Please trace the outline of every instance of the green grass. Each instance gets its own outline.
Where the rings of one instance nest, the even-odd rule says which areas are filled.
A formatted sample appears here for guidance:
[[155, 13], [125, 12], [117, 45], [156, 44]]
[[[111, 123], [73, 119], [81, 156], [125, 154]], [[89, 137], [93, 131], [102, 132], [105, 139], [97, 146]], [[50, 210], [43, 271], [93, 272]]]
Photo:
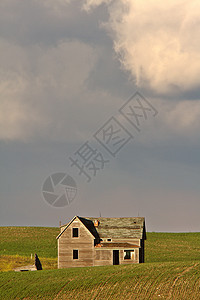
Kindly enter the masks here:
[[147, 240], [145, 243], [145, 262], [160, 262], [181, 261], [200, 260], [200, 233], [147, 233]]
[[0, 285], [1, 299], [83, 299], [161, 299], [174, 299], [178, 300], [191, 299], [199, 300], [200, 286], [199, 282], [200, 278], [200, 263], [194, 262], [170, 262], [166, 263], [157, 263], [134, 265], [109, 266], [101, 267], [75, 268], [68, 269], [18, 273], [10, 272], [0, 272]]
[[[145, 264], [80, 268], [76, 268], [57, 270], [57, 243], [55, 238], [59, 232], [59, 228], [21, 227], [0, 227], [0, 270], [9, 272], [0, 272], [0, 299], [67, 299], [145, 299], [171, 299], [184, 300], [189, 299], [200, 300], [200, 233], [147, 233], [147, 240], [145, 243]], [[34, 263], [29, 256], [32, 254], [37, 253], [42, 263], [44, 270], [36, 272], [17, 272], [10, 271], [15, 267]]]
[[[17, 267], [30, 264], [34, 264], [34, 253], [37, 253], [42, 263], [43, 269], [55, 269], [57, 266], [57, 242], [56, 237], [59, 232], [59, 228], [26, 227], [0, 227], [0, 271], [7, 271], [12, 270]], [[32, 259], [30, 258], [32, 253]]]
[[[57, 242], [56, 237], [59, 233], [59, 228], [45, 227], [0, 227], [0, 255], [29, 257], [30, 259], [31, 254], [37, 253], [39, 257], [50, 258], [57, 259]], [[145, 262], [162, 262], [177, 261], [200, 260], [200, 233], [147, 233], [147, 239], [145, 242]]]
[[51, 258], [57, 258], [57, 242], [56, 237], [60, 232], [59, 228], [48, 227], [0, 227], [0, 255], [11, 255], [30, 256], [32, 252], [32, 254], [37, 253], [39, 256]]

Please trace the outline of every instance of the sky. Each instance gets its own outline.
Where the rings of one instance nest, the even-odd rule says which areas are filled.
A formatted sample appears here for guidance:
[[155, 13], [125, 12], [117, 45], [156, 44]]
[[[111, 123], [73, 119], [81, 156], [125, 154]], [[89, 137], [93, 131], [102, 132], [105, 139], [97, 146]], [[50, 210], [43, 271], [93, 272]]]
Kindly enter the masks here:
[[[200, 231], [199, 213], [200, 209], [200, 67], [200, 1], [171, 0], [164, 2], [160, 0], [35, 0], [1, 0], [0, 5], [0, 198], [0, 226], [58, 226], [66, 223], [75, 216], [130, 217], [145, 216], [147, 231], [187, 232]], [[60, 174], [76, 183], [76, 194], [70, 196], [64, 182], [54, 183], [53, 178], [58, 178]], [[126, 113], [132, 103], [136, 106], [134, 123], [127, 119], [134, 116]], [[50, 200], [50, 196], [56, 199], [65, 194], [59, 208]], [[91, 154], [90, 164], [83, 156], [85, 152]], [[53, 190], [47, 196], [47, 186]], [[98, 170], [94, 171], [94, 163], [98, 164]], [[146, 106], [145, 112], [138, 105]]]

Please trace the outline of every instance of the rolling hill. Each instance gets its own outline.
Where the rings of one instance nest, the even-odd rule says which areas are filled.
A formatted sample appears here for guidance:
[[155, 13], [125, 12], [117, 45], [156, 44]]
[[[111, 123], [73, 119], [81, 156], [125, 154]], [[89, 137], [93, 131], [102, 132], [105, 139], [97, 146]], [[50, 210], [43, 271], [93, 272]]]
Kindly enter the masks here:
[[[147, 233], [145, 264], [134, 265], [76, 268], [57, 270], [57, 246], [55, 238], [59, 231], [59, 228], [25, 227], [0, 227], [0, 271], [0, 299], [114, 299], [200, 299], [200, 233]], [[37, 253], [43, 265], [43, 271], [31, 272], [16, 272], [10, 271], [15, 267], [27, 264], [32, 264], [34, 253]]]

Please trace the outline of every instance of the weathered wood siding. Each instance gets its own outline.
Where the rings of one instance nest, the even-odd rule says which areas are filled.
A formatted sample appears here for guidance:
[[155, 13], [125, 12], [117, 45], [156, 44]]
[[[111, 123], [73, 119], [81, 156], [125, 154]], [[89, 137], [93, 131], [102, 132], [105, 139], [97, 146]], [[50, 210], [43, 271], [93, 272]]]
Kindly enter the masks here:
[[113, 263], [112, 249], [103, 249], [97, 248], [95, 249], [94, 258], [94, 264], [95, 266], [112, 265]]
[[[113, 250], [119, 250], [119, 264], [130, 264], [139, 263], [139, 248], [132, 249], [134, 248], [127, 249], [123, 249], [115, 247], [115, 248], [106, 249], [96, 248], [95, 247], [94, 256], [94, 265], [97, 266], [109, 265], [113, 265]], [[132, 258], [133, 259], [124, 259], [124, 250], [134, 250], [134, 254]]]
[[[89, 266], [93, 266], [94, 264], [94, 238], [91, 234], [80, 221], [81, 220], [75, 219], [63, 233], [58, 240], [58, 268], [77, 267]], [[72, 237], [72, 228], [79, 228], [79, 237]], [[78, 259], [73, 259], [73, 250], [78, 250]]]

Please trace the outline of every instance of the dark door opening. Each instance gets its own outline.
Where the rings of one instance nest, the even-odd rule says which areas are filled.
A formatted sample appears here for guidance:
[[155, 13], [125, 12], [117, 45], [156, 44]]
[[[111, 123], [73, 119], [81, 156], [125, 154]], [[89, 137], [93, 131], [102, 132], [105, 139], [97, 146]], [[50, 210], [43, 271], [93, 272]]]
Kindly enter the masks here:
[[119, 250], [113, 250], [113, 265], [119, 265]]

